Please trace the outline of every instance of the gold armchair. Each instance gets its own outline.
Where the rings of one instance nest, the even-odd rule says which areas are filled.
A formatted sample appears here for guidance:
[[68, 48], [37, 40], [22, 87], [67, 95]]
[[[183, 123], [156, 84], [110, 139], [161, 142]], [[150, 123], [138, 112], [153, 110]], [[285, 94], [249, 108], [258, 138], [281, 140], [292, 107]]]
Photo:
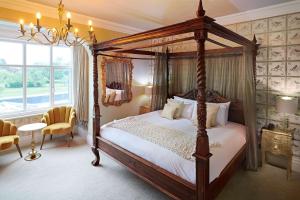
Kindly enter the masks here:
[[17, 134], [17, 129], [15, 125], [10, 122], [6, 121], [4, 121], [0, 119], [0, 150], [4, 150], [9, 148], [13, 145], [11, 144], [15, 144], [20, 155], [21, 158], [22, 156], [22, 154], [19, 145], [18, 146], [19, 141], [19, 137]]
[[[42, 119], [41, 120], [42, 123], [46, 123], [48, 125], [42, 130], [43, 140], [42, 138], [42, 143], [40, 148], [41, 150], [44, 143], [45, 137], [47, 134], [50, 135], [50, 139], [52, 139], [52, 135], [63, 134], [69, 134], [73, 139], [73, 135], [72, 131], [75, 124], [76, 116], [75, 111], [72, 107], [68, 106], [61, 106], [63, 107], [58, 107], [51, 109], [46, 113], [44, 114]], [[68, 141], [68, 146], [70, 146], [70, 137]]]

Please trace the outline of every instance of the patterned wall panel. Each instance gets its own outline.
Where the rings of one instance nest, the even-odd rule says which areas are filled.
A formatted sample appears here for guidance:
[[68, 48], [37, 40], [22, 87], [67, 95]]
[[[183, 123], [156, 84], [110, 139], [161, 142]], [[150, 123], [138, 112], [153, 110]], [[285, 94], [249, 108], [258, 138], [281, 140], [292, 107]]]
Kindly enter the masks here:
[[[226, 27], [248, 38], [253, 38], [254, 33], [260, 46], [260, 47], [257, 57], [257, 62], [256, 66], [257, 72], [257, 93], [256, 97], [257, 101], [257, 124], [259, 129], [266, 124], [269, 123], [279, 124], [282, 118], [280, 114], [276, 112], [276, 96], [281, 95], [300, 96], [300, 13], [293, 14], [280, 16], [235, 24], [229, 25]], [[290, 118], [291, 126], [297, 129], [296, 133], [300, 135], [300, 113], [299, 110], [297, 115], [291, 115]]]

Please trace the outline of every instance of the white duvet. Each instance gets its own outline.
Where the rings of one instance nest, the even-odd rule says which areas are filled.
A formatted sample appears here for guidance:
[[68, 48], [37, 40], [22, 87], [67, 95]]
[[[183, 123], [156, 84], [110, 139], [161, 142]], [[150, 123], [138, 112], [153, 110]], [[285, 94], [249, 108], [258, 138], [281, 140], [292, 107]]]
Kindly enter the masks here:
[[[101, 136], [107, 140], [137, 155], [186, 180], [195, 184], [196, 178], [195, 165], [195, 161], [185, 159], [171, 151], [127, 132], [104, 125], [101, 128]], [[219, 176], [222, 171], [246, 142], [245, 131], [245, 126], [230, 122], [225, 126], [218, 126], [207, 130], [209, 140], [221, 144], [221, 147], [217, 148], [213, 148], [209, 151], [213, 154], [210, 160], [210, 183]], [[181, 118], [183, 119], [170, 120], [160, 117], [159, 111], [157, 111], [138, 116], [145, 121], [179, 130], [187, 134], [191, 134], [196, 128], [190, 120]]]

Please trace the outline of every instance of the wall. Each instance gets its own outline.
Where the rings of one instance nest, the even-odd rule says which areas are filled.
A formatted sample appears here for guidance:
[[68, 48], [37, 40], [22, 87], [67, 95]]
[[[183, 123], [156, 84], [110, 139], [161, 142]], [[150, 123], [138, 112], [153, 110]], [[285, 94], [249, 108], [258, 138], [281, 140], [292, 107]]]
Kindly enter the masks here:
[[[300, 13], [296, 13], [292, 14], [284, 15], [269, 18], [265, 18], [257, 20], [243, 22], [229, 25], [226, 27], [251, 40], [252, 40], [254, 33], [260, 46], [258, 54], [256, 68], [257, 74], [257, 93], [256, 97], [257, 107], [257, 126], [258, 130], [266, 124], [271, 123], [278, 125], [281, 123], [282, 115], [276, 112], [276, 97], [279, 95], [297, 96], [299, 100], [299, 109], [300, 107], [300, 24]], [[290, 128], [296, 128], [295, 138], [300, 139], [300, 108], [297, 114], [289, 116], [290, 123]], [[293, 170], [300, 171], [300, 157], [293, 157]]]

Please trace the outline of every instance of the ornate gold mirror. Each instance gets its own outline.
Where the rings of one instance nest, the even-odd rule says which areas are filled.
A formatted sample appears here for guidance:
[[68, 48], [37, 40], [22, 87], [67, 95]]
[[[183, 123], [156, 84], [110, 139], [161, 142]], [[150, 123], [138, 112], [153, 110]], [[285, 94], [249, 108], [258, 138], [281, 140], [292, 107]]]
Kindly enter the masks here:
[[122, 105], [124, 103], [132, 101], [132, 93], [131, 89], [132, 81], [132, 75], [133, 65], [131, 59], [115, 58], [107, 58], [103, 57], [101, 65], [102, 71], [102, 101], [103, 105], [107, 106], [111, 105], [118, 106]]

